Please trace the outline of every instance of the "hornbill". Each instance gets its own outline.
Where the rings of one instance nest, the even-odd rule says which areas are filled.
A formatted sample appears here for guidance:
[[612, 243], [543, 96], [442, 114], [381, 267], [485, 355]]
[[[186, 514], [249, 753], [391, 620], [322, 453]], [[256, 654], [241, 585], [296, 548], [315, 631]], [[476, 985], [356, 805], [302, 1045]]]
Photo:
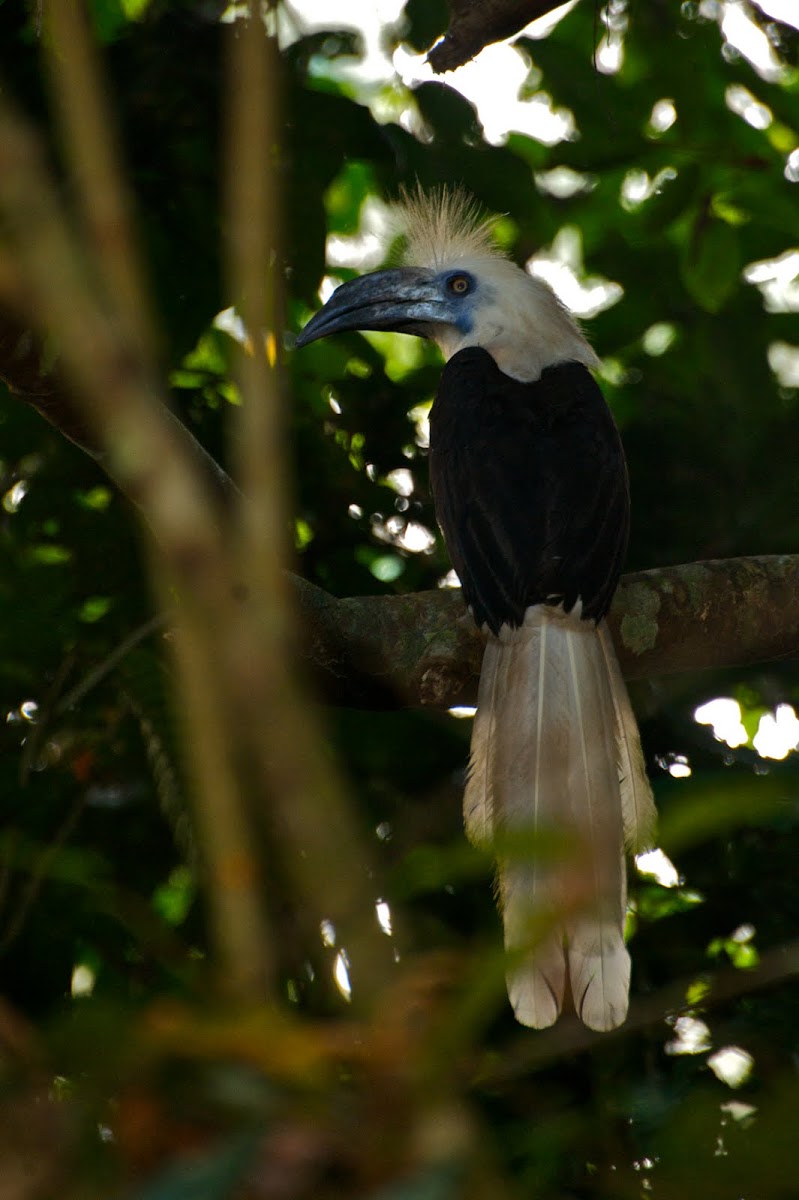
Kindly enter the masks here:
[[635, 853], [652, 845], [654, 804], [632, 711], [605, 620], [617, 582], [628, 538], [629, 498], [625, 458], [615, 424], [591, 372], [599, 360], [551, 290], [502, 255], [468, 197], [447, 190], [404, 197], [405, 264], [344, 282], [298, 336], [297, 346], [343, 330], [389, 330], [415, 334], [436, 341], [447, 359], [430, 416], [430, 474], [436, 515], [473, 618], [487, 635], [464, 801], [465, 831], [474, 842], [492, 847], [498, 859], [498, 890], [504, 925], [508, 994], [519, 1022], [540, 1029], [555, 1022], [569, 993], [578, 1016], [592, 1029], [609, 1030], [624, 1022], [628, 1005], [630, 962], [623, 935], [626, 906], [625, 847]]

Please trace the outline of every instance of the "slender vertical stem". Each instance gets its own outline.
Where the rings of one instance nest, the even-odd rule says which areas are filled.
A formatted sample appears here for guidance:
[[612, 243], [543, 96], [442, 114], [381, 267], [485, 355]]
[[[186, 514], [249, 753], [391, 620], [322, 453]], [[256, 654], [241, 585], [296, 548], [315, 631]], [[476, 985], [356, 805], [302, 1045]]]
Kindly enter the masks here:
[[[181, 599], [182, 621], [176, 639], [178, 673], [177, 703], [184, 715], [184, 747], [194, 781], [198, 833], [209, 876], [209, 905], [220, 981], [240, 1000], [260, 1000], [271, 963], [269, 932], [261, 910], [258, 863], [248, 831], [242, 789], [227, 746], [235, 746], [236, 724], [229, 699], [231, 671], [224, 632], [235, 628], [240, 611], [234, 599], [235, 576], [215, 506], [204, 489], [196, 462], [178, 437], [155, 387], [153, 365], [135, 341], [120, 335], [120, 319], [106, 297], [98, 295], [59, 206], [36, 138], [0, 101], [0, 221], [23, 275], [27, 308], [41, 330], [60, 346], [64, 371], [98, 444], [105, 448], [105, 466], [124, 492], [136, 500], [155, 538], [151, 564], [156, 593], [161, 601], [176, 590]], [[90, 159], [93, 150], [84, 144], [80, 154]]]
[[368, 1005], [391, 965], [391, 947], [377, 925], [370, 858], [324, 734], [320, 716], [298, 671], [286, 568], [289, 558], [290, 506], [280, 348], [282, 322], [279, 187], [279, 56], [254, 4], [247, 20], [237, 22], [231, 31], [228, 82], [226, 232], [229, 285], [248, 337], [239, 357], [238, 378], [242, 399], [234, 446], [245, 501], [239, 531], [240, 560], [264, 665], [257, 679], [262, 687], [261, 704], [247, 707], [259, 720], [249, 730], [251, 753], [272, 798], [277, 827], [284, 842], [288, 867], [303, 903], [338, 924], [353, 964], [354, 1001]]
[[[289, 554], [289, 494], [281, 364], [278, 351], [282, 329], [281, 248], [281, 219], [279, 199], [279, 57], [274, 39], [269, 37], [259, 14], [235, 23], [229, 59], [225, 229], [229, 285], [249, 340], [237, 356], [237, 376], [243, 400], [234, 434], [239, 483], [247, 499], [241, 512], [241, 553], [261, 608], [268, 604], [271, 623], [290, 621], [285, 569]], [[287, 629], [274, 628], [274, 635], [286, 634]]]
[[94, 51], [88, 16], [82, 0], [47, 0], [45, 10], [46, 28], [43, 43], [54, 96], [54, 107], [80, 200], [89, 245], [108, 294], [140, 350], [152, 356], [155, 345], [140, 257], [136, 252], [129, 195], [122, 180], [116, 137], [98, 55]]
[[273, 966], [268, 960], [270, 948], [260, 902], [261, 874], [259, 858], [254, 848], [235, 768], [235, 749], [226, 723], [219, 716], [224, 703], [218, 673], [214, 672], [206, 643], [207, 629], [203, 621], [183, 608], [178, 612], [173, 637], [174, 656], [179, 668], [182, 686], [180, 712], [186, 741], [193, 749], [186, 757], [193, 787], [195, 815], [200, 832], [208, 893], [208, 912], [221, 989], [236, 1000], [260, 1000]]

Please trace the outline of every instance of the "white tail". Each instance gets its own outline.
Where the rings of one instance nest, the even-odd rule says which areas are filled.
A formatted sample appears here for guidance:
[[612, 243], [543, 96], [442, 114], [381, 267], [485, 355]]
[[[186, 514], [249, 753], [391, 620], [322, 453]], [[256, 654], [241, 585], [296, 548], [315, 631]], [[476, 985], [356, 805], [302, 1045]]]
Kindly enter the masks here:
[[[637, 851], [650, 841], [654, 830], [654, 806], [632, 711], [607, 629], [548, 605], [531, 607], [520, 629], [502, 628], [498, 637], [489, 639], [483, 661], [464, 807], [467, 834], [478, 844], [498, 840], [499, 887], [509, 962], [507, 980], [510, 999], [519, 1022], [539, 1029], [553, 1024], [561, 1010], [568, 980], [576, 1012], [587, 1026], [604, 1031], [622, 1024], [628, 1008], [630, 962], [623, 938], [626, 898], [625, 843]], [[564, 839], [560, 852], [534, 841], [554, 835]]]

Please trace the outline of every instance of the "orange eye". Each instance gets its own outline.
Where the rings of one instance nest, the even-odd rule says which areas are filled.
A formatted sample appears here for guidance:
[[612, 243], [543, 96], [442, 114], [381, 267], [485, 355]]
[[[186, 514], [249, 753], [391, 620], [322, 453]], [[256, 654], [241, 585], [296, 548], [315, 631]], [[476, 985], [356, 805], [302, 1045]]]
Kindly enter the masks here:
[[451, 292], [458, 295], [462, 295], [468, 292], [471, 287], [471, 282], [469, 278], [463, 275], [454, 275], [448, 282], [448, 287]]

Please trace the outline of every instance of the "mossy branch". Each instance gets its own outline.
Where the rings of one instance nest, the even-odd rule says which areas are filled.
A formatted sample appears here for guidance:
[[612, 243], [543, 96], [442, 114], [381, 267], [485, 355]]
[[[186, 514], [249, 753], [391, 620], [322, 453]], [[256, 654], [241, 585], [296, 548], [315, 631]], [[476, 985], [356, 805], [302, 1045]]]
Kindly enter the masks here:
[[[787, 658], [799, 654], [799, 555], [772, 555], [678, 565], [623, 575], [608, 619], [626, 679], [636, 679], [687, 671], [717, 669]], [[410, 595], [335, 599], [315, 590], [299, 595], [308, 635], [307, 652], [314, 667], [322, 674], [329, 697], [336, 702], [375, 707], [397, 704], [442, 708], [474, 702], [484, 642], [464, 608], [459, 590], [441, 590]]]

